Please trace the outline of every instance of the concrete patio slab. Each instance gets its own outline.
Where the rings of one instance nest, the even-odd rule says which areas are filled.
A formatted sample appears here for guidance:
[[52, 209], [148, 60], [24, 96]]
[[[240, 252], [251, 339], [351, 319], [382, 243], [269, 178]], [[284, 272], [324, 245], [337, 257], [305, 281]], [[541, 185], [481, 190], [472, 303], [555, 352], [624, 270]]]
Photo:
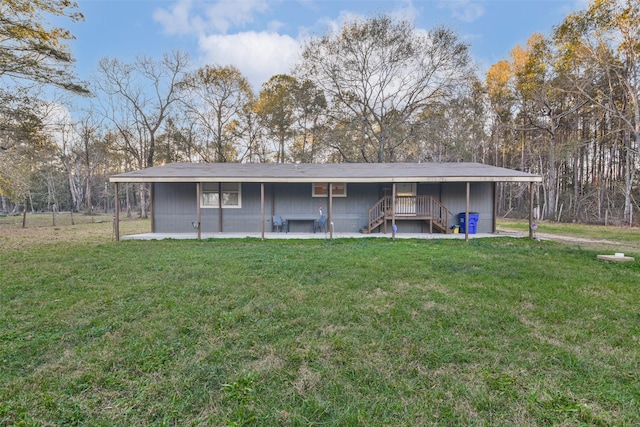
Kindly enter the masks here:
[[[194, 233], [146, 233], [140, 234], [121, 236], [121, 240], [161, 240], [168, 239], [183, 240], [187, 239], [196, 240], [198, 236]], [[450, 239], [465, 240], [465, 234], [415, 233], [396, 233], [396, 239], [420, 239], [424, 240], [443, 239]], [[293, 233], [269, 232], [264, 234], [264, 239], [330, 239], [329, 233]], [[262, 239], [261, 233], [226, 233], [201, 233], [202, 240], [209, 239], [236, 239], [251, 238]], [[333, 233], [333, 239], [385, 238], [391, 239], [393, 234], [375, 233], [369, 234], [355, 233]], [[476, 234], [469, 234], [469, 239], [493, 237], [519, 237], [514, 234], [506, 234], [478, 233]]]

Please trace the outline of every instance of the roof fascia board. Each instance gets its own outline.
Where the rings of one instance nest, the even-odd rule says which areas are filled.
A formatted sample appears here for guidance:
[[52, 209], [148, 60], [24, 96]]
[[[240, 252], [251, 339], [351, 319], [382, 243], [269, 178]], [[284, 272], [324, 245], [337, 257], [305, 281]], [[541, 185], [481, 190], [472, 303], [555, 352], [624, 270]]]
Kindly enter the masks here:
[[479, 177], [470, 177], [458, 176], [456, 177], [409, 177], [344, 178], [279, 178], [275, 177], [263, 178], [219, 177], [156, 177], [152, 178], [148, 177], [110, 177], [109, 182], [128, 183], [162, 183], [160, 182], [172, 183], [215, 182], [269, 183], [310, 183], [317, 182], [340, 183], [366, 183], [370, 182], [383, 183], [430, 182], [542, 182], [542, 177], [537, 176], [523, 177], [499, 177], [495, 176]]

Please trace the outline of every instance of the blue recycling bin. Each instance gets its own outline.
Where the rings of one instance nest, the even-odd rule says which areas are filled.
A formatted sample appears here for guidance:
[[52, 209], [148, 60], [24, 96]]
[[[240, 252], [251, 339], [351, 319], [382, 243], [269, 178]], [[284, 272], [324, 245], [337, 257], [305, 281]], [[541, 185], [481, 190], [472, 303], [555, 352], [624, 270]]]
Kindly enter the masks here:
[[[469, 223], [468, 234], [476, 234], [477, 228], [477, 224], [479, 220], [479, 213], [475, 212], [469, 212]], [[459, 231], [462, 233], [466, 233], [465, 214], [464, 212], [458, 214], [459, 221], [461, 230]]]

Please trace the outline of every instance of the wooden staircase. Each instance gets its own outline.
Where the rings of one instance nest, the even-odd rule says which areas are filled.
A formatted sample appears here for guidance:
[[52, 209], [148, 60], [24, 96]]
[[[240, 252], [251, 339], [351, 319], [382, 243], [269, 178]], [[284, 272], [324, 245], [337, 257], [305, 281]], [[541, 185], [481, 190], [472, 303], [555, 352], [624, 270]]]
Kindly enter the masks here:
[[432, 233], [434, 228], [442, 233], [448, 233], [452, 232], [448, 225], [449, 220], [451, 213], [442, 203], [433, 196], [397, 196], [394, 207], [392, 195], [385, 195], [368, 211], [368, 224], [365, 228], [361, 229], [361, 233], [368, 234], [372, 232], [377, 228], [383, 225], [385, 234], [387, 221], [392, 220], [395, 211], [395, 221], [410, 220], [425, 221], [429, 226], [429, 232]]

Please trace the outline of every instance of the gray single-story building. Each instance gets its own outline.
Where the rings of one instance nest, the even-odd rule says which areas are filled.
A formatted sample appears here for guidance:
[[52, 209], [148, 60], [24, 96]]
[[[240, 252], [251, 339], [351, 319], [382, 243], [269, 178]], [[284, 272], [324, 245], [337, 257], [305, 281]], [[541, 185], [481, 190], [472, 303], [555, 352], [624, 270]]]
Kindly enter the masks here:
[[[462, 222], [469, 225], [465, 231], [491, 233], [496, 229], [497, 194], [496, 183], [503, 182], [535, 183], [542, 181], [539, 175], [476, 163], [350, 163], [328, 164], [218, 163], [174, 163], [112, 176], [109, 181], [116, 183], [116, 195], [119, 183], [147, 183], [151, 185], [152, 233], [194, 233], [205, 233], [271, 232], [278, 226], [277, 221], [282, 218], [285, 232], [309, 232], [324, 224], [328, 232], [394, 233], [410, 232], [449, 233], [453, 226], [460, 223], [459, 213], [465, 213]], [[119, 201], [116, 197], [116, 229], [119, 219]], [[477, 215], [477, 223], [470, 222], [469, 212]]]

